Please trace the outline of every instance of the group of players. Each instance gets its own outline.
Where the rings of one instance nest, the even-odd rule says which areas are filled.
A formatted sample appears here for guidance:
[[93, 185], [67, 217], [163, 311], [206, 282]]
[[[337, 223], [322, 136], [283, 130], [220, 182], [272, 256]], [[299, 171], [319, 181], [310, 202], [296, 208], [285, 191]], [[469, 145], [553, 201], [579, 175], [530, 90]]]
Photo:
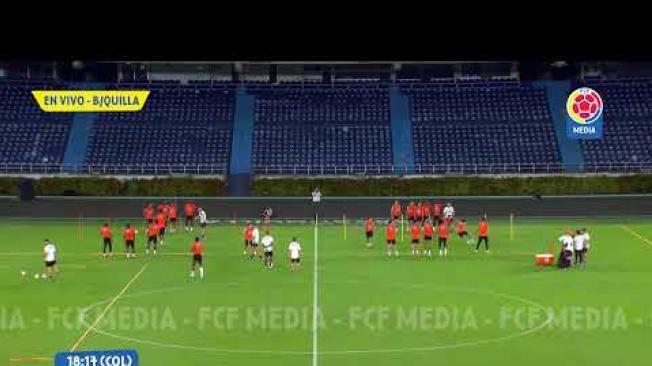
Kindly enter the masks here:
[[[274, 246], [275, 240], [271, 233], [270, 223], [271, 221], [271, 209], [267, 209], [263, 211], [264, 236], [260, 238], [260, 229], [250, 221], [248, 221], [243, 234], [244, 250], [243, 254], [251, 259], [258, 257], [263, 260], [263, 265], [270, 269], [274, 268]], [[290, 263], [290, 270], [294, 271], [300, 267], [301, 246], [296, 237], [293, 237], [288, 246], [288, 255]]]
[[[145, 235], [147, 239], [145, 253], [156, 255], [159, 247], [163, 247], [166, 233], [173, 233], [177, 231], [178, 208], [174, 202], [163, 202], [155, 206], [151, 203], [146, 203], [143, 212]], [[201, 232], [192, 243], [191, 250], [193, 257], [190, 275], [194, 277], [196, 269], [199, 268], [200, 279], [204, 277], [203, 260], [203, 242], [205, 238], [207, 219], [206, 212], [203, 208], [199, 207], [192, 201], [186, 201], [183, 206], [185, 218], [184, 228], [187, 233], [195, 230], [195, 222], [198, 221]], [[122, 234], [125, 244], [126, 258], [136, 258], [135, 242], [138, 230], [130, 224], [126, 224]], [[113, 256], [113, 232], [108, 221], [99, 229], [103, 244], [103, 250], [102, 254], [104, 258]]]
[[[461, 240], [466, 240], [467, 244], [471, 245], [472, 241], [467, 231], [465, 219], [459, 219], [455, 224], [455, 210], [450, 202], [445, 205], [438, 203], [431, 204], [428, 202], [409, 202], [405, 212], [408, 222], [411, 241], [411, 252], [412, 256], [424, 255], [432, 258], [432, 244], [436, 232], [438, 240], [439, 257], [447, 257], [449, 252], [448, 238], [454, 230]], [[395, 201], [390, 209], [390, 218], [386, 230], [387, 254], [391, 256], [399, 256], [396, 241], [399, 222], [403, 217], [403, 210], [399, 202]], [[478, 239], [475, 250], [479, 251], [481, 244], [485, 243], [485, 251], [489, 254], [489, 225], [484, 215], [479, 222], [477, 234]], [[370, 217], [364, 223], [367, 242], [367, 247], [371, 247], [375, 228], [375, 221]]]
[[558, 259], [557, 264], [559, 268], [566, 269], [573, 267], [584, 268], [586, 265], [587, 255], [590, 248], [590, 237], [586, 228], [582, 228], [574, 231], [568, 230], [561, 236], [558, 239], [562, 246]]

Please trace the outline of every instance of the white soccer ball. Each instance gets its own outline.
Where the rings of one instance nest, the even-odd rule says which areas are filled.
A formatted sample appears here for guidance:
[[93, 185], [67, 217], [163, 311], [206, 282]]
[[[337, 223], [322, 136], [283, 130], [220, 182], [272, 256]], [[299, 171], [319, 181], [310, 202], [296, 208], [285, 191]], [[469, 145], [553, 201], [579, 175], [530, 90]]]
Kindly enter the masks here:
[[40, 275], [39, 277], [39, 274], [34, 274], [34, 278], [37, 279], [39, 279]]
[[41, 278], [44, 279], [48, 278], [47, 277], [45, 273], [43, 273], [42, 275], [41, 273]]

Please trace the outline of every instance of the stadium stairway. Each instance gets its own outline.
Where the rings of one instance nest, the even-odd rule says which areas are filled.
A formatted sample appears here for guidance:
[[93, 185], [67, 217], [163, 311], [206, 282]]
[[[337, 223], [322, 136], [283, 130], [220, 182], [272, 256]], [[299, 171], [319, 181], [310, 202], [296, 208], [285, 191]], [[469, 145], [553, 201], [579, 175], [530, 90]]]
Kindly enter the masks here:
[[239, 86], [236, 93], [235, 110], [229, 170], [229, 174], [227, 184], [227, 192], [229, 196], [248, 196], [251, 188], [253, 138], [254, 118], [254, 108], [255, 96], [248, 94], [244, 86]]
[[392, 86], [390, 89], [390, 108], [391, 130], [393, 161], [394, 166], [398, 167], [407, 166], [407, 171], [402, 173], [414, 173], [414, 150], [412, 138], [412, 126], [409, 109], [409, 98], [401, 92], [399, 86]]
[[578, 172], [580, 165], [584, 163], [584, 159], [579, 142], [578, 140], [569, 139], [566, 135], [565, 122], [566, 124], [566, 101], [571, 89], [571, 85], [569, 81], [547, 81], [537, 85], [541, 85], [546, 87], [547, 98], [552, 119], [554, 126], [560, 152], [561, 159], [564, 166], [564, 170], [569, 173]]
[[[84, 162], [89, 141], [90, 134], [94, 123], [97, 117], [96, 113], [83, 112], [73, 114], [73, 121], [69, 135], [63, 159], [64, 171], [71, 173], [75, 173], [79, 171], [80, 167]], [[67, 87], [81, 89], [98, 90], [105, 89], [105, 84], [99, 83], [67, 83]]]

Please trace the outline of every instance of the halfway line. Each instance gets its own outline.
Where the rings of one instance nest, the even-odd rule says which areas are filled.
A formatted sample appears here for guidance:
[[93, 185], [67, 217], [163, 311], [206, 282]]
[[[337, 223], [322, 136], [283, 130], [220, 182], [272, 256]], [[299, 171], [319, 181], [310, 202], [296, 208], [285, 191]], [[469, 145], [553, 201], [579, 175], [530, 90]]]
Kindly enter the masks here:
[[127, 290], [131, 285], [144, 271], [150, 262], [146, 262], [143, 266], [131, 279], [122, 289], [110, 302], [104, 309], [101, 314], [97, 317], [91, 326], [89, 326], [79, 339], [75, 343], [70, 350], [72, 352], [76, 350], [81, 344], [92, 330], [95, 328], [108, 312], [108, 311], [113, 305]]
[[315, 214], [314, 241], [314, 262], [313, 269], [314, 267], [313, 276], [313, 322], [312, 326], [313, 330], [312, 335], [312, 366], [317, 366], [318, 364], [318, 293], [318, 214]]
[[621, 225], [621, 228], [644, 242], [651, 246], [652, 246], [652, 241], [646, 238], [635, 231], [626, 225]]

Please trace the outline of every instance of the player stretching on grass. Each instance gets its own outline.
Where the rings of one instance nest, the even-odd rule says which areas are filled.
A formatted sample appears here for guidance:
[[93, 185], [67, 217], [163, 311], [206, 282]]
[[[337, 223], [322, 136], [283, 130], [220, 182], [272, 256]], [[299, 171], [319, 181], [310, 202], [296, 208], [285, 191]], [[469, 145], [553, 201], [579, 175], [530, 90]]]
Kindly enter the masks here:
[[107, 255], [107, 248], [108, 250], [108, 256], [111, 257], [113, 256], [112, 239], [112, 232], [108, 224], [109, 223], [105, 223], [102, 228], [101, 227], [100, 233], [103, 239], [103, 257], [105, 258]]
[[54, 274], [58, 272], [58, 268], [56, 264], [57, 251], [55, 245], [47, 239], [44, 242], [44, 250], [43, 248], [45, 268], [47, 275], [50, 280], [54, 279]]
[[366, 220], [365, 225], [365, 233], [367, 242], [366, 244], [367, 248], [371, 248], [373, 245], [372, 241], [375, 227], [375, 223], [371, 217], [370, 217]]
[[263, 246], [264, 254], [264, 265], [270, 269], [274, 267], [273, 258], [273, 247], [274, 239], [270, 233], [268, 229], [261, 241]]
[[290, 261], [290, 267], [291, 271], [294, 271], [297, 267], [300, 268], [300, 257], [301, 247], [296, 237], [293, 237], [292, 241], [289, 243], [288, 252], [289, 257]]
[[432, 242], [434, 231], [434, 229], [431, 221], [429, 219], [425, 221], [424, 232], [424, 255], [431, 257], [431, 252]]
[[484, 240], [485, 246], [485, 253], [489, 253], [488, 231], [489, 231], [487, 222], [486, 217], [482, 217], [478, 227], [478, 239], [475, 252], [478, 252], [481, 244]]
[[411, 235], [412, 240], [411, 241], [412, 256], [417, 256], [418, 254], [418, 247], [420, 242], [419, 237], [420, 239], [420, 233], [421, 229], [417, 222], [413, 221], [410, 229]]
[[150, 250], [153, 246], [153, 254], [156, 255], [157, 251], [158, 234], [159, 226], [152, 220], [150, 220], [148, 226], [147, 233], [148, 237], [146, 250], [146, 254], [149, 255]]
[[386, 232], [386, 236], [388, 256], [391, 256], [393, 251], [395, 256], [399, 257], [399, 253], [396, 247], [396, 231], [397, 231], [394, 220], [390, 220], [387, 227]]
[[126, 249], [126, 258], [135, 258], [136, 254], [135, 253], [135, 240], [137, 232], [130, 224], [127, 224], [125, 228], [123, 237], [124, 237]]
[[196, 237], [193, 244], [191, 248], [192, 256], [192, 262], [190, 275], [191, 279], [195, 277], [195, 271], [199, 266], [199, 273], [200, 279], [204, 279], [203, 257], [204, 251], [203, 246], [200, 241], [198, 236]]

